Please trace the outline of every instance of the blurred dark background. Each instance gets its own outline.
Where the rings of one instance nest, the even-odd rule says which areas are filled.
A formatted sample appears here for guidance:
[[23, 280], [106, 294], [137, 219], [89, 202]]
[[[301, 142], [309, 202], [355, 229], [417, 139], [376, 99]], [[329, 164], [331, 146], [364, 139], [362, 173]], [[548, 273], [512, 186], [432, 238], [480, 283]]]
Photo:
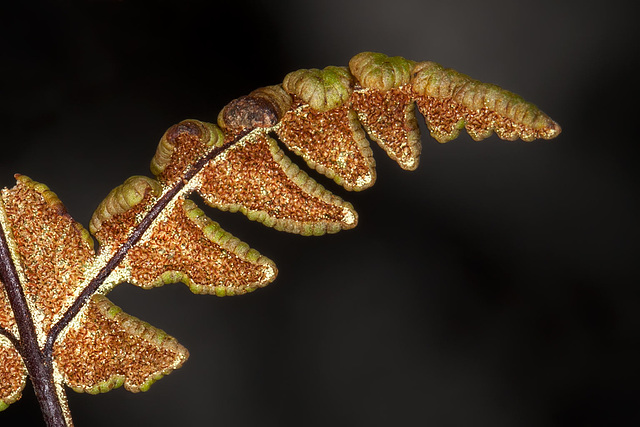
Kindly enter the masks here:
[[[639, 65], [636, 17], [619, 2], [420, 1], [416, 0], [234, 2], [194, 1], [146, 2], [126, 1], [18, 2], [2, 8], [0, 186], [13, 186], [16, 171], [51, 186], [77, 221], [87, 226], [92, 212], [108, 191], [133, 174], [148, 174], [148, 163], [164, 130], [185, 117], [213, 121], [225, 103], [258, 87], [279, 82], [291, 70], [347, 64], [350, 57], [366, 49], [418, 60], [433, 60], [487, 82], [497, 83], [537, 104], [564, 127], [559, 139], [532, 143], [499, 141], [495, 136], [478, 144], [465, 135], [442, 146], [423, 133], [423, 156], [418, 172], [403, 172], [375, 146], [379, 182], [367, 192], [347, 194], [326, 181], [320, 181], [356, 206], [361, 224], [354, 230], [315, 239], [279, 233], [236, 215], [207, 210], [222, 226], [277, 262], [281, 274], [271, 286], [244, 297], [222, 298], [192, 295], [184, 285], [174, 285], [148, 291], [121, 284], [109, 296], [126, 311], [174, 335], [192, 352], [184, 367], [155, 384], [149, 392], [135, 395], [119, 389], [97, 397], [69, 392], [70, 404], [77, 426], [201, 425], [224, 426], [631, 426], [640, 423], [639, 354], [638, 226], [636, 76]], [[41, 425], [40, 413], [29, 384], [22, 399], [0, 414], [0, 425]]]

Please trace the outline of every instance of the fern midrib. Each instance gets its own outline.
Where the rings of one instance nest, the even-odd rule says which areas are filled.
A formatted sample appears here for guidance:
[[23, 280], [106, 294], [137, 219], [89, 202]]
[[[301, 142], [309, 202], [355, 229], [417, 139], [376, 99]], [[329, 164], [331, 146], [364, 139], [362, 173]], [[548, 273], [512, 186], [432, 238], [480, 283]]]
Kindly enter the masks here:
[[[30, 375], [36, 396], [41, 405], [43, 416], [48, 426], [65, 426], [66, 422], [59, 397], [56, 392], [52, 374], [52, 366], [45, 358], [38, 345], [38, 337], [35, 327], [18, 274], [8, 242], [3, 221], [0, 221], [0, 274], [15, 320], [18, 329], [19, 339], [13, 336], [13, 334], [7, 335], [20, 354]], [[4, 207], [0, 206], [2, 213], [4, 220]]]
[[141, 238], [167, 206], [179, 196], [187, 187], [189, 183], [208, 163], [250, 133], [246, 131], [237, 135], [222, 146], [212, 148], [208, 153], [193, 164], [174, 185], [165, 192], [140, 222], [130, 233], [125, 243], [121, 245], [82, 291], [63, 315], [53, 326], [47, 334], [44, 348], [40, 350], [38, 335], [24, 292], [15, 262], [18, 254], [13, 254], [9, 242], [10, 237], [6, 233], [6, 221], [0, 221], [0, 273], [19, 333], [19, 338], [5, 328], [0, 327], [0, 335], [7, 337], [19, 352], [24, 362], [42, 410], [45, 421], [48, 426], [68, 426], [62, 405], [62, 397], [58, 394], [53, 376], [53, 347], [60, 334], [78, 314], [84, 306], [127, 255], [129, 251]]
[[131, 232], [125, 243], [122, 244], [100, 270], [97, 274], [82, 291], [73, 303], [49, 331], [44, 349], [44, 353], [47, 363], [51, 363], [53, 355], [53, 347], [59, 335], [81, 310], [93, 294], [97, 292], [105, 281], [123, 260], [131, 249], [143, 236], [165, 209], [171, 203], [180, 195], [194, 177], [212, 160], [251, 133], [251, 130], [237, 134], [233, 139], [218, 147], [213, 147], [209, 152], [194, 163], [173, 186], [162, 195], [145, 216]]

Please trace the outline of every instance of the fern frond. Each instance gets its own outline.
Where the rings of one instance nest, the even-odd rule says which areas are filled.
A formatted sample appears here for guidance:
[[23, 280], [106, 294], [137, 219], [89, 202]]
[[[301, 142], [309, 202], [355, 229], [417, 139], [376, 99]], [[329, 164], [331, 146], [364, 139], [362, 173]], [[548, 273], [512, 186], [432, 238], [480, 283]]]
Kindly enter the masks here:
[[[404, 169], [413, 170], [417, 168], [421, 151], [420, 136], [415, 112], [417, 107], [424, 117], [431, 136], [440, 142], [452, 141], [465, 127], [473, 139], [480, 140], [495, 132], [500, 138], [510, 140], [520, 138], [526, 141], [555, 138], [561, 131], [560, 126], [534, 105], [525, 101], [520, 97], [495, 85], [482, 83], [456, 71], [447, 69], [433, 62], [418, 62], [371, 52], [364, 52], [351, 58], [349, 68], [329, 66], [324, 69], [298, 70], [287, 75], [281, 86], [271, 86], [270, 91], [278, 97], [263, 93], [259, 106], [257, 102], [248, 103], [260, 90], [234, 101], [224, 108], [218, 122], [225, 131], [231, 127], [227, 124], [241, 121], [244, 125], [235, 127], [247, 132], [260, 127], [265, 132], [274, 131], [281, 142], [304, 159], [307, 164], [349, 190], [360, 190], [370, 187], [375, 181], [375, 161], [362, 128]], [[248, 107], [236, 116], [232, 114], [241, 105]], [[286, 100], [280, 87], [290, 96]]]
[[188, 356], [187, 350], [166, 333], [122, 312], [103, 295], [124, 281], [146, 289], [182, 281], [192, 292], [222, 296], [244, 294], [271, 283], [278, 273], [275, 263], [210, 220], [189, 196], [195, 192], [211, 207], [242, 214], [274, 229], [304, 235], [321, 235], [355, 227], [359, 218], [352, 205], [319, 184], [284, 153], [280, 142], [314, 169], [349, 190], [358, 191], [372, 186], [376, 180], [375, 160], [365, 133], [405, 170], [417, 168], [421, 149], [415, 106], [422, 113], [432, 136], [442, 143], [452, 139], [464, 128], [477, 141], [495, 132], [501, 139], [551, 139], [560, 133], [560, 126], [532, 104], [498, 86], [482, 83], [432, 62], [417, 62], [367, 51], [352, 58], [348, 66], [294, 71], [285, 77], [283, 83], [260, 88], [227, 104], [219, 113], [216, 124], [187, 119], [169, 128], [161, 138], [150, 167], [155, 179], [135, 175], [110, 192], [94, 212], [89, 229], [100, 245], [96, 252], [91, 234], [70, 217], [59, 198], [45, 185], [17, 174], [15, 188], [1, 190], [0, 210], [0, 411], [19, 398], [29, 373], [44, 411], [59, 424], [71, 424], [63, 384], [79, 392], [101, 393], [122, 385], [130, 391], [144, 391], [156, 380], [182, 365]]

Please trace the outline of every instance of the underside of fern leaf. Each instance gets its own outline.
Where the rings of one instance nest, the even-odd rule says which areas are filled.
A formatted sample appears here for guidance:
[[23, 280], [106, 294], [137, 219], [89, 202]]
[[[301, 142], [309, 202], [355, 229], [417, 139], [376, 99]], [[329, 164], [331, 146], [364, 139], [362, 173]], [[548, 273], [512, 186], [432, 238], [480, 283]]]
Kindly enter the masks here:
[[210, 220], [188, 196], [197, 192], [209, 206], [242, 214], [277, 230], [304, 235], [321, 235], [355, 227], [359, 217], [350, 203], [331, 193], [289, 159], [279, 144], [302, 158], [308, 166], [349, 190], [362, 191], [376, 182], [375, 162], [366, 134], [405, 170], [417, 169], [421, 148], [416, 109], [423, 115], [431, 135], [441, 143], [455, 138], [463, 128], [477, 141], [495, 132], [501, 139], [550, 139], [560, 134], [560, 127], [538, 108], [514, 94], [430, 62], [416, 62], [367, 51], [352, 58], [348, 66], [295, 71], [286, 76], [282, 84], [261, 88], [224, 106], [215, 125], [190, 119], [170, 127], [161, 139], [150, 166], [155, 179], [135, 175], [109, 193], [94, 212], [88, 231], [72, 219], [51, 189], [18, 174], [16, 187], [2, 190], [0, 214], [0, 411], [19, 399], [29, 375], [48, 425], [72, 425], [63, 386], [79, 392], [100, 393], [122, 385], [130, 391], [144, 391], [157, 379], [179, 367], [188, 358], [188, 351], [165, 333], [123, 312], [103, 296], [123, 281], [146, 289], [181, 281], [194, 292], [221, 296], [245, 294], [272, 282], [278, 273], [275, 264]]

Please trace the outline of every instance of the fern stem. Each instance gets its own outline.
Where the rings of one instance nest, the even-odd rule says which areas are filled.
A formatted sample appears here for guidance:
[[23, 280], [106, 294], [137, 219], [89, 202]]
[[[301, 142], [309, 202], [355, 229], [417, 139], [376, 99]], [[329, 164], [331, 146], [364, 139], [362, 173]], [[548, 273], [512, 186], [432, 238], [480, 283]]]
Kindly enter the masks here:
[[39, 349], [37, 335], [33, 321], [1, 222], [0, 223], [0, 278], [6, 290], [19, 332], [19, 339], [15, 338], [10, 332], [0, 327], [0, 334], [7, 336], [16, 347], [23, 358], [45, 421], [48, 427], [68, 427], [67, 420], [71, 420], [70, 414], [64, 410], [56, 389], [53, 377], [53, 347], [59, 335], [80, 311], [85, 304], [126, 256], [130, 249], [137, 243], [154, 221], [174, 198], [179, 195], [189, 181], [213, 159], [248, 134], [250, 132], [243, 132], [222, 146], [213, 148], [209, 153], [193, 165], [176, 184], [164, 194], [131, 233], [126, 242], [120, 247], [59, 320], [53, 326], [47, 336], [43, 350]]
[[2, 224], [0, 222], [0, 277], [10, 303], [18, 329], [20, 338], [17, 342], [12, 340], [23, 358], [45, 421], [48, 427], [66, 427], [67, 425], [62, 406], [53, 379], [51, 365], [45, 362], [45, 358], [38, 345], [37, 335], [31, 314], [14, 264], [11, 255]]
[[53, 346], [58, 336], [79, 312], [92, 295], [96, 293], [103, 283], [126, 256], [129, 251], [142, 237], [147, 230], [167, 206], [184, 188], [191, 179], [198, 173], [213, 159], [247, 135], [248, 131], [242, 132], [220, 147], [215, 147], [206, 155], [185, 172], [184, 176], [159, 199], [148, 213], [132, 231], [127, 240], [113, 255], [100, 271], [83, 290], [79, 296], [59, 320], [51, 329], [47, 337], [43, 352], [46, 362], [51, 365], [53, 354]]

